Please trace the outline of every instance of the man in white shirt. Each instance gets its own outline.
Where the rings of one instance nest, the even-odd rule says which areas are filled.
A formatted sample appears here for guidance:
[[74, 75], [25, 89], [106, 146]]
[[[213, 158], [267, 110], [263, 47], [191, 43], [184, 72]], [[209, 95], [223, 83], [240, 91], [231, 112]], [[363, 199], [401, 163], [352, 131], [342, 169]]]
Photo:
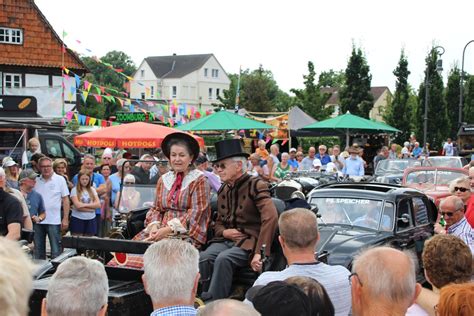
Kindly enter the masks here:
[[285, 212], [280, 216], [279, 221], [280, 236], [278, 238], [288, 263], [288, 267], [281, 271], [276, 272], [272, 271], [262, 273], [253, 285], [265, 285], [273, 281], [279, 281], [295, 276], [306, 276], [317, 280], [324, 286], [335, 308], [335, 315], [348, 315], [351, 308], [351, 292], [348, 280], [350, 273], [344, 266], [331, 266], [321, 262], [317, 261], [314, 254], [319, 237], [316, 215], [307, 209], [297, 208]]
[[454, 150], [452, 140], [451, 138], [448, 138], [446, 143], [443, 146], [443, 148], [442, 155], [449, 156], [453, 156], [454, 154]]
[[[67, 231], [69, 224], [69, 213], [70, 209], [69, 196], [69, 192], [66, 181], [63, 177], [58, 175], [53, 171], [51, 158], [47, 157], [42, 157], [38, 163], [41, 175], [36, 182], [34, 189], [43, 197], [46, 214], [46, 218], [41, 222], [37, 223], [35, 234], [41, 235], [34, 240], [40, 241], [35, 246], [37, 249], [37, 259], [46, 259], [46, 234], [50, 240], [51, 252], [51, 257], [55, 259], [61, 252], [60, 242], [61, 236], [61, 229]], [[61, 220], [61, 205], [63, 209], [63, 217]]]

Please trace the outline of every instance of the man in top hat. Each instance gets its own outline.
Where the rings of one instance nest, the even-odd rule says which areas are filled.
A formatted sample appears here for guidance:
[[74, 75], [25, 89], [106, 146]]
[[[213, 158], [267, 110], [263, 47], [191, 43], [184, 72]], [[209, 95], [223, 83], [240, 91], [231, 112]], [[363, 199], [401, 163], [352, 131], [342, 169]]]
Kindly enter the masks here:
[[260, 252], [264, 244], [266, 255], [270, 255], [270, 247], [277, 227], [278, 215], [269, 191], [268, 184], [259, 178], [253, 177], [246, 172], [248, 154], [244, 152], [241, 141], [237, 139], [230, 139], [215, 143], [217, 157], [213, 164], [221, 179], [224, 183], [218, 193], [218, 212], [215, 227], [215, 238], [210, 241], [210, 245], [200, 256], [200, 270], [203, 281], [210, 278], [211, 265], [214, 265], [208, 292], [204, 292], [202, 298], [210, 300], [214, 300], [228, 297], [231, 293], [233, 274], [236, 268], [249, 266], [255, 271], [260, 271], [262, 267]]

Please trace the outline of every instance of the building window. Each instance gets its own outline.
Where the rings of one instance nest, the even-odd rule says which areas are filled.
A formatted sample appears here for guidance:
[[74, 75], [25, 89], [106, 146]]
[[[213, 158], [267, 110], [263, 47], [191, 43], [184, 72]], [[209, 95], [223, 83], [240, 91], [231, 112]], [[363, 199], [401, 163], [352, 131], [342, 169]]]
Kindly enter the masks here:
[[219, 96], [220, 94], [220, 90], [218, 87], [216, 90], [216, 100]]
[[16, 29], [0, 27], [0, 43], [16, 44], [19, 45], [23, 44], [23, 31], [20, 29]]
[[212, 69], [212, 76], [213, 78], [217, 78], [218, 76], [218, 69]]
[[154, 86], [151, 86], [150, 89], [151, 93], [150, 91], [151, 97], [152, 98], [154, 98]]
[[4, 78], [5, 80], [5, 87], [8, 88], [20, 88], [21, 86], [21, 75], [17, 74], [5, 74]]
[[204, 76], [207, 77], [208, 77], [208, 68], [204, 68]]
[[177, 86], [172, 86], [172, 98], [176, 98], [177, 96]]
[[141, 95], [141, 99], [144, 100], [146, 99], [146, 96], [144, 92], [142, 92]]
[[209, 97], [208, 95], [209, 99], [212, 99], [212, 95], [213, 89], [211, 88], [209, 88]]
[[141, 78], [144, 78], [145, 74], [145, 70], [143, 69], [142, 68], [140, 72]]

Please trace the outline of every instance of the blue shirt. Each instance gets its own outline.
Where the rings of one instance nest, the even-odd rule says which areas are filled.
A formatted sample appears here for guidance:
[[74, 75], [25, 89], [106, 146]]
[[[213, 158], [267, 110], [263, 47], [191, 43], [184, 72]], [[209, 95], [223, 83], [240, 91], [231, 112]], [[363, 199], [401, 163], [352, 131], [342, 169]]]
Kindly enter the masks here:
[[[92, 173], [92, 179], [93, 185], [91, 185], [95, 188], [97, 188], [102, 184], [106, 184], [105, 179], [101, 174], [97, 173]], [[78, 176], [77, 174], [73, 177], [72, 181], [75, 186], [77, 185], [78, 180]], [[99, 208], [97, 209], [96, 210], [96, 214], [101, 214], [101, 209]]]
[[28, 193], [25, 199], [29, 210], [30, 216], [37, 216], [45, 212], [45, 208], [43, 199], [41, 195], [37, 192], [33, 190], [29, 193]]
[[358, 156], [356, 159], [352, 159], [350, 156], [349, 158], [345, 159], [344, 166], [342, 170], [343, 175], [356, 176], [364, 176], [365, 171], [364, 170], [364, 164], [362, 160]]
[[176, 305], [178, 306], [171, 306], [160, 308], [154, 311], [149, 315], [151, 316], [193, 316], [197, 315], [197, 311], [194, 307], [190, 306], [180, 305]]
[[109, 177], [109, 181], [110, 180], [112, 186], [111, 199], [112, 207], [113, 205], [114, 207], [117, 194], [120, 190], [120, 184], [121, 180], [118, 175], [119, 174], [114, 174]]
[[474, 254], [474, 230], [467, 221], [465, 217], [463, 219], [456, 223], [452, 225], [447, 229], [447, 233], [451, 235], [453, 235], [459, 238], [465, 242], [469, 247], [472, 253]]
[[297, 169], [299, 165], [298, 164], [297, 160], [295, 159], [290, 159], [292, 158], [288, 159], [288, 163], [290, 166], [291, 167], [295, 169]]
[[325, 154], [321, 157], [320, 153], [316, 154], [316, 158], [317, 158], [322, 162], [320, 163], [324, 166], [328, 164], [327, 163], [331, 162], [331, 157], [329, 155]]
[[412, 154], [414, 158], [419, 158], [422, 152], [422, 148], [420, 147], [416, 147], [412, 150]]

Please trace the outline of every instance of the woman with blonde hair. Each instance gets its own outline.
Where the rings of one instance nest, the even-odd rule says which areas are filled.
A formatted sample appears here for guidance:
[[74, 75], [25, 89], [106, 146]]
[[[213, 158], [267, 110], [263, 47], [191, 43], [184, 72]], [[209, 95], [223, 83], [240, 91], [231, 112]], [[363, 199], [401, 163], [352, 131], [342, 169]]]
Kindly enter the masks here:
[[27, 146], [27, 150], [23, 152], [22, 159], [21, 163], [23, 168], [31, 168], [31, 164], [30, 163], [32, 155], [36, 153], [41, 153], [40, 143], [38, 138], [34, 137], [33, 137], [29, 139]]
[[55, 173], [61, 176], [65, 179], [69, 189], [71, 191], [74, 186], [74, 184], [69, 180], [68, 173], [68, 164], [66, 160], [62, 158], [58, 158], [60, 159], [55, 159], [53, 163], [53, 169]]
[[72, 190], [70, 196], [73, 203], [70, 224], [70, 230], [72, 235], [93, 236], [97, 233], [96, 215], [95, 210], [100, 207], [100, 201], [96, 191], [91, 184], [91, 177], [87, 171], [81, 170], [78, 175], [78, 181], [76, 186]]
[[18, 164], [10, 157], [5, 157], [3, 160], [3, 166], [5, 171], [6, 179], [6, 184], [9, 188], [13, 188], [14, 189], [19, 190], [19, 184], [18, 179], [20, 171], [19, 168]]

